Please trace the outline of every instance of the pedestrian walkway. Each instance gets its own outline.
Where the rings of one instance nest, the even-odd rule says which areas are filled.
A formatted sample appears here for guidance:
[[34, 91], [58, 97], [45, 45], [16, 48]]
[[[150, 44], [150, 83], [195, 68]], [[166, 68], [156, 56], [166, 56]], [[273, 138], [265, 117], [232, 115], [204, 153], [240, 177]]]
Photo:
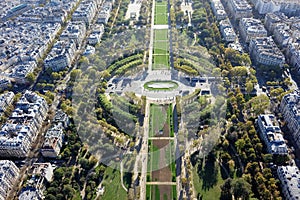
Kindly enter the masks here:
[[153, 25], [153, 29], [169, 29], [169, 25]]
[[178, 183], [174, 182], [148, 182], [145, 184], [150, 185], [175, 185]]

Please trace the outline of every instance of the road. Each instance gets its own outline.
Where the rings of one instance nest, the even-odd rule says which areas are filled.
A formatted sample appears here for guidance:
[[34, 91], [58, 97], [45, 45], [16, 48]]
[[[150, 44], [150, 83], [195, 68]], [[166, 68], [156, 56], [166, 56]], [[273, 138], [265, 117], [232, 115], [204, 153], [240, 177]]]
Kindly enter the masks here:
[[153, 50], [154, 34], [154, 21], [155, 17], [154, 19], [155, 11], [155, 0], [152, 0], [152, 7], [151, 22], [150, 35], [149, 52], [148, 70], [150, 73], [152, 70], [153, 54]]

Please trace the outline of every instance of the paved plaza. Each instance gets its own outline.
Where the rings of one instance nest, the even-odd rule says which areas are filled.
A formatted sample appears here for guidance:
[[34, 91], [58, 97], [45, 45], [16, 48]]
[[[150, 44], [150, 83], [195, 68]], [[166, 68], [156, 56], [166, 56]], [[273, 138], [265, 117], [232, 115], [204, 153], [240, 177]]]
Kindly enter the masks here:
[[[120, 77], [122, 78], [115, 77], [111, 79], [108, 83], [108, 88], [106, 91], [107, 94], [114, 93], [121, 95], [122, 93], [129, 92], [133, 92], [137, 94], [135, 95], [142, 96], [147, 96], [147, 98], [160, 100], [167, 99], [172, 99], [179, 95], [184, 96], [190, 94], [196, 90], [194, 89], [199, 89], [207, 91], [210, 91], [211, 84], [207, 80], [204, 82], [197, 82], [193, 85], [189, 82], [182, 80], [182, 78], [177, 78], [172, 75], [172, 70], [153, 70], [155, 71], [150, 71], [138, 74], [134, 76], [126, 77]], [[172, 90], [148, 90], [144, 88], [144, 84], [151, 81], [169, 81], [172, 80], [178, 84], [178, 87]]]

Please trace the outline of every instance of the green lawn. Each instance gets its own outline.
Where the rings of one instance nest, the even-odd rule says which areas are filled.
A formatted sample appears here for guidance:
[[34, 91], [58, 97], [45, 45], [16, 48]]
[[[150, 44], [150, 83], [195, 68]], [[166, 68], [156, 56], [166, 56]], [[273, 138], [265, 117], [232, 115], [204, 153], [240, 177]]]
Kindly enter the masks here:
[[171, 165], [173, 164], [175, 156], [174, 149], [175, 151], [174, 142], [173, 140], [170, 140], [168, 145], [165, 147], [166, 149], [165, 159], [167, 164], [170, 164], [170, 169], [174, 168]]
[[169, 46], [169, 45], [168, 41], [155, 41], [154, 44], [154, 54], [168, 54]]
[[[215, 165], [215, 171], [214, 172], [210, 171], [214, 167], [208, 166], [206, 172], [200, 177], [197, 171], [198, 163], [192, 170], [193, 178], [193, 182], [196, 193], [196, 195], [199, 194], [203, 195], [203, 199], [207, 200], [211, 200], [220, 199], [221, 194], [221, 190], [220, 187], [224, 182], [224, 181], [221, 176], [220, 167], [216, 162]], [[208, 188], [207, 185], [211, 185]]]
[[[173, 90], [177, 88], [178, 88], [178, 84], [176, 82], [170, 81], [149, 81], [144, 84], [144, 88], [148, 90], [155, 91], [162, 91]], [[168, 124], [170, 125], [171, 122], [169, 118], [171, 118], [172, 113], [170, 114], [168, 109], [168, 117], [169, 115], [171, 116], [167, 119]], [[161, 84], [160, 88], [159, 86], [158, 88], [157, 85], [154, 87], [153, 88], [153, 84]], [[166, 86], [163, 84], [168, 84], [168, 86]], [[173, 133], [173, 137], [174, 135], [174, 131], [170, 133]]]
[[154, 38], [156, 41], [159, 40], [167, 40], [168, 38], [168, 29], [155, 29], [154, 32]]
[[154, 62], [153, 67], [154, 71], [156, 69], [169, 69], [169, 55], [153, 55], [154, 57]]
[[155, 18], [154, 24], [157, 25], [167, 25], [168, 23], [168, 21], [167, 14], [157, 14], [156, 13]]
[[163, 14], [167, 13], [167, 1], [163, 1], [161, 2], [156, 2], [155, 5], [155, 14]]
[[160, 130], [162, 130], [165, 123], [167, 119], [167, 112], [164, 112], [161, 105], [151, 104], [150, 107], [150, 120], [149, 133], [149, 137], [152, 137], [157, 134]]
[[118, 199], [127, 199], [127, 192], [122, 188], [120, 178], [120, 174], [119, 170], [115, 170], [109, 167], [105, 170], [103, 184], [104, 187], [105, 185], [105, 191], [103, 195], [100, 199], [103, 200], [108, 200], [115, 199], [117, 194]]
[[161, 191], [159, 190], [159, 186], [157, 185], [146, 185], [146, 200], [168, 200], [168, 198], [166, 198], [170, 195], [171, 196], [171, 200], [176, 200], [177, 198], [176, 186], [172, 185], [173, 186], [169, 186], [171, 190], [171, 193], [168, 195], [167, 193], [163, 193], [163, 199], [160, 199], [160, 195]]
[[167, 9], [167, 2], [156, 2], [155, 7], [155, 23], [153, 24], [158, 25], [166, 25], [168, 24]]
[[[150, 148], [152, 151], [150, 155], [148, 157], [148, 167], [147, 165], [148, 171], [154, 171], [159, 169], [160, 152], [158, 148], [153, 146], [153, 143], [151, 143]], [[157, 180], [152, 180], [152, 177], [150, 177], [151, 182], [152, 181], [156, 181]]]

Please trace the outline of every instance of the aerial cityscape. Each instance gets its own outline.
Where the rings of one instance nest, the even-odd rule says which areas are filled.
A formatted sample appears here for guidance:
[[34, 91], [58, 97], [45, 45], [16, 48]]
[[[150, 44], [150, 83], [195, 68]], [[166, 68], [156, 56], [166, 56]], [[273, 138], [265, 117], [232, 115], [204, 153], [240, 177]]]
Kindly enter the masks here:
[[300, 0], [2, 0], [0, 4], [0, 200], [212, 200], [295, 200], [300, 198]]

